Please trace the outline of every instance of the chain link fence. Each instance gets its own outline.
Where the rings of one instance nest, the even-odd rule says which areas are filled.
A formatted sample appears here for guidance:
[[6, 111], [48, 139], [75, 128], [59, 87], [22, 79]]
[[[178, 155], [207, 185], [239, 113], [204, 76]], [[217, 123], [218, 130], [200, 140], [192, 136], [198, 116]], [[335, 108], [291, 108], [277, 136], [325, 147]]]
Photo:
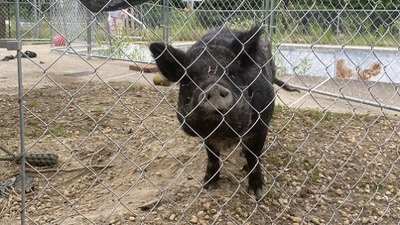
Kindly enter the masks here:
[[[0, 216], [1, 224], [400, 224], [400, 133], [399, 128], [400, 84], [400, 9], [398, 0], [378, 1], [228, 1], [222, 0], [182, 1], [178, 0], [150, 1], [115, 12], [91, 12], [79, 0], [0, 1], [0, 54], [6, 55], [0, 63]], [[275, 85], [275, 109], [262, 152], [258, 158], [264, 185], [261, 199], [257, 199], [248, 192], [250, 172], [241, 148], [246, 135], [236, 135], [240, 141], [218, 154], [220, 181], [214, 190], [205, 189], [203, 179], [207, 166], [207, 138], [187, 135], [176, 117], [181, 114], [178, 107], [179, 82], [168, 82], [158, 73], [148, 73], [156, 62], [148, 49], [151, 42], [165, 43], [185, 52], [205, 34], [222, 26], [231, 29], [248, 30], [258, 24], [264, 32], [263, 41], [272, 41], [272, 52], [278, 77], [302, 91], [288, 92]], [[237, 86], [245, 97], [253, 83], [245, 87]], [[204, 45], [211, 48], [213, 38]], [[211, 73], [215, 67], [203, 67]], [[37, 53], [34, 57], [26, 51]]]
[[[49, 41], [51, 36], [51, 28], [48, 23], [51, 14], [50, 14], [48, 9], [51, 8], [52, 1], [48, 0], [37, 0], [33, 1], [21, 1], [19, 10], [20, 12], [20, 19], [19, 24], [20, 30], [23, 35], [24, 40], [37, 41]], [[0, 3], [0, 17], [2, 22], [0, 25], [0, 38], [10, 38], [8, 39], [16, 38], [16, 30], [15, 9], [15, 5], [14, 1], [8, 1], [2, 0]]]

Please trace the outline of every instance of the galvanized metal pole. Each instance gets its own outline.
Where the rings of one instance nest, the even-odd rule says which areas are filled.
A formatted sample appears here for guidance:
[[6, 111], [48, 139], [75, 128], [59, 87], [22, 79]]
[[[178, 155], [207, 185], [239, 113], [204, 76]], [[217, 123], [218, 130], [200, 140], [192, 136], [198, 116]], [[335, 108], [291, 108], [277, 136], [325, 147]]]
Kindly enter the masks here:
[[[302, 86], [292, 85], [290, 85], [297, 89], [306, 91], [309, 92], [304, 95], [309, 95], [315, 93], [332, 97], [334, 97], [354, 102], [361, 103], [367, 105], [374, 106], [382, 109], [386, 109], [395, 111], [400, 112], [400, 107], [399, 107], [392, 105], [384, 104], [380, 104], [380, 102], [375, 102], [367, 100], [361, 100], [363, 99], [347, 96], [340, 94], [336, 94], [331, 92], [319, 90], [316, 89], [316, 87], [309, 89], [311, 88], [306, 88]], [[290, 104], [289, 107], [292, 107], [296, 102], [300, 101], [302, 97], [299, 97], [296, 101]], [[317, 85], [320, 86], [321, 84]]]
[[6, 33], [7, 27], [5, 22], [2, 21], [6, 21], [6, 5], [7, 3], [0, 2], [0, 22], [1, 20], [0, 25], [0, 39], [5, 39], [6, 37]]
[[271, 0], [265, 0], [265, 12], [264, 21], [263, 21], [265, 26], [267, 27], [269, 23], [269, 16], [268, 18], [269, 12], [269, 1]]
[[188, 0], [187, 2], [187, 6], [189, 9], [193, 9], [194, 5], [194, 0]]
[[[40, 19], [43, 18], [43, 14], [41, 9], [42, 9], [41, 1], [39, 0], [37, 3], [37, 7], [40, 11], [39, 10], [40, 14], [39, 15]], [[39, 40], [42, 35], [42, 23], [41, 21], [38, 25], [38, 39], [39, 37]]]
[[143, 7], [141, 3], [139, 6], [139, 19], [142, 25], [143, 23], [144, 25]]
[[[22, 75], [21, 52], [21, 48], [17, 48], [17, 66], [18, 84], [19, 100], [18, 98], [19, 106], [19, 116], [20, 136], [20, 140], [21, 166], [20, 175], [22, 180], [21, 185], [21, 224], [24, 225], [25, 223], [25, 166], [25, 155], [24, 132], [24, 119], [23, 96]], [[20, 3], [19, 5], [19, 0], [15, 0], [15, 8], [16, 30], [16, 40], [20, 42], [20, 26], [19, 9]]]
[[91, 13], [88, 10], [87, 15], [87, 22], [88, 26], [87, 31], [87, 52], [86, 59], [91, 59], [92, 43], [92, 38], [91, 40], [92, 35], [91, 28], [92, 27], [91, 24], [92, 18], [93, 18]]
[[167, 44], [169, 40], [169, 7], [168, 0], [163, 0], [163, 7], [162, 20], [163, 26], [163, 39]]
[[[341, 12], [340, 11], [337, 15], [337, 19], [336, 32], [336, 36], [338, 37], [340, 33], [340, 28], [339, 30], [340, 26], [340, 16]], [[337, 11], [336, 12], [337, 14]]]
[[[34, 0], [33, 3], [34, 7], [33, 8], [33, 18], [34, 16], [33, 20], [34, 24], [36, 24], [38, 20], [37, 10], [36, 7], [38, 6], [37, 1], [38, 0]], [[34, 30], [34, 40], [38, 38], [38, 27], [36, 26]]]
[[[54, 44], [53, 41], [54, 31], [52, 27], [50, 27], [50, 37], [51, 51], [53, 51]], [[49, 19], [48, 19], [50, 22], [51, 24], [52, 22], [54, 12], [54, 8], [56, 7], [51, 7], [51, 9], [49, 11]]]
[[272, 39], [274, 30], [274, 10], [273, 12], [274, 4], [274, 0], [271, 0], [270, 11], [269, 25], [269, 29], [270, 33], [269, 32], [270, 38], [271, 40], [270, 40], [272, 44]]

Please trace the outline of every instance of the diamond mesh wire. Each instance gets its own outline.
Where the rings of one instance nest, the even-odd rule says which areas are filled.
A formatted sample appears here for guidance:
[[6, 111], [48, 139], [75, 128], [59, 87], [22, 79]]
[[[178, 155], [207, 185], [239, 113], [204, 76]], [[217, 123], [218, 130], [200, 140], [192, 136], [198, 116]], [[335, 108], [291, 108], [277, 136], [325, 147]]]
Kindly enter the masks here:
[[[20, 1], [20, 24], [21, 33], [25, 33], [24, 40], [44, 42], [42, 41], [48, 41], [51, 35], [51, 30], [49, 26], [43, 21], [43, 17], [49, 20], [49, 14], [45, 12], [50, 6], [52, 1], [48, 0], [36, 0], [32, 1]], [[2, 0], [0, 3], [0, 17], [2, 22], [0, 25], [0, 38], [15, 38], [16, 36], [15, 6], [13, 1], [8, 1]]]
[[[0, 178], [1, 199], [0, 220], [1, 224], [17, 224], [23, 221], [29, 224], [247, 224], [396, 224], [400, 222], [399, 163], [400, 134], [398, 114], [400, 106], [399, 44], [400, 26], [398, 0], [380, 1], [376, 4], [369, 1], [194, 1], [192, 9], [185, 1], [152, 1], [126, 9], [112, 32], [108, 12], [91, 13], [78, 1], [57, 1], [36, 1], [21, 1], [21, 40], [51, 39], [52, 45], [24, 45], [22, 49], [38, 52], [38, 58], [22, 58], [24, 97], [25, 153], [53, 153], [59, 156], [57, 165], [45, 169], [26, 164], [26, 170], [33, 178], [33, 190], [26, 194], [25, 217], [20, 219], [20, 193], [9, 189], [18, 171], [14, 163], [1, 161]], [[221, 177], [216, 190], [208, 191], [202, 185], [207, 162], [206, 139], [186, 135], [176, 117], [180, 83], [158, 86], [159, 73], [145, 73], [155, 62], [148, 49], [149, 42], [163, 42], [185, 51], [206, 33], [221, 26], [244, 31], [257, 24], [266, 32], [263, 39], [272, 41], [274, 58], [277, 68], [277, 77], [299, 88], [302, 92], [287, 92], [275, 85], [275, 111], [259, 161], [264, 181], [263, 199], [257, 200], [247, 192], [249, 175], [241, 148], [243, 135], [236, 134], [241, 141], [230, 146], [218, 156]], [[17, 97], [11, 84], [0, 90], [0, 114], [1, 144], [17, 152], [19, 146]], [[1, 79], [12, 84], [13, 66], [0, 61]], [[12, 2], [0, 1], [4, 5], [11, 25], [15, 24]], [[15, 38], [13, 26], [6, 26], [5, 38]], [[217, 66], [204, 69], [217, 73]], [[247, 91], [249, 86], [237, 89]], [[219, 58], [211, 55], [212, 61]]]

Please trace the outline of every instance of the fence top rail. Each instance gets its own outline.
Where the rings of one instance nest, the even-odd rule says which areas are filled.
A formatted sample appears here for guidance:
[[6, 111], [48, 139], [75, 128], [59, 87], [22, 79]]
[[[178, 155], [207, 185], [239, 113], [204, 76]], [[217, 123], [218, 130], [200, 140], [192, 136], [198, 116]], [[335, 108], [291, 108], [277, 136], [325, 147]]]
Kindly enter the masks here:
[[289, 43], [283, 43], [278, 45], [280, 47], [291, 47], [313, 49], [321, 48], [326, 49], [334, 49], [336, 50], [341, 49], [346, 50], [351, 49], [369, 51], [381, 51], [396, 52], [400, 52], [400, 49], [397, 47], [390, 47], [370, 46], [366, 46], [346, 45], [337, 45], [317, 44], [309, 44]]

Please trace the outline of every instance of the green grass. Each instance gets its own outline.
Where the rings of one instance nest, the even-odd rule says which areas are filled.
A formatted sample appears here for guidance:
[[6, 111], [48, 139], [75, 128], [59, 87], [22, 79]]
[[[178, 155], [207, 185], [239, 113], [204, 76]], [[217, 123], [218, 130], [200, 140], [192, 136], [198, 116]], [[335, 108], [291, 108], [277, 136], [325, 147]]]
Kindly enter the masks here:
[[319, 110], [315, 109], [306, 109], [302, 110], [302, 117], [305, 117], [311, 119], [309, 120], [320, 121], [331, 121], [335, 118], [332, 116], [332, 112], [328, 111], [325, 112], [325, 113]]
[[50, 132], [59, 137], [68, 137], [68, 133], [66, 128], [60, 125], [50, 125]]
[[38, 127], [27, 127], [25, 130], [25, 136], [29, 137], [30, 138], [39, 138], [43, 133], [43, 131], [38, 129], [36, 128]]
[[301, 25], [297, 25], [297, 23], [289, 23], [286, 29], [281, 22], [276, 24], [277, 28], [272, 35], [275, 42], [280, 43], [318, 44], [341, 45], [372, 46], [377, 46], [388, 47], [392, 46], [397, 47], [399, 46], [400, 21], [396, 21], [390, 30], [388, 34], [385, 35], [387, 29], [382, 26], [375, 30], [371, 28], [371, 24], [367, 20], [361, 24], [355, 24], [353, 20], [348, 18], [341, 20], [341, 31], [333, 30], [333, 27], [322, 28], [319, 23], [314, 22], [307, 25], [307, 27]]
[[32, 108], [36, 106], [37, 106], [38, 103], [36, 99], [30, 99], [26, 101], [26, 106], [30, 107], [28, 108]]
[[[208, 31], [201, 24], [197, 16], [189, 13], [184, 13], [173, 9], [170, 13], [171, 16], [170, 21], [171, 23], [169, 31], [169, 37], [171, 42], [178, 41], [192, 41], [196, 40]], [[142, 31], [142, 35], [149, 41], [162, 41], [161, 39], [163, 36], [164, 29], [161, 27], [157, 27], [152, 30]]]
[[268, 191], [265, 196], [267, 199], [277, 199], [277, 195], [273, 189], [272, 189]]
[[391, 189], [391, 193], [394, 195], [397, 195], [399, 192], [399, 190], [395, 185], [392, 190]]
[[303, 170], [307, 171], [308, 174], [307, 175], [309, 179], [309, 181], [314, 182], [316, 182], [320, 173], [319, 169], [318, 168], [314, 168], [308, 163], [305, 162], [301, 164]]
[[38, 91], [37, 89], [37, 94], [42, 97], [44, 96], [45, 90], [43, 89], [39, 89]]
[[358, 187], [359, 187], [363, 189], [367, 186], [367, 183], [365, 181], [361, 180], [357, 183]]
[[[320, 44], [339, 45], [350, 45], [394, 47], [398, 47], [400, 42], [400, 21], [395, 21], [391, 28], [379, 27], [374, 30], [370, 19], [366, 19], [367, 14], [346, 14], [340, 18], [339, 25], [340, 30], [336, 28], [336, 22], [330, 26], [322, 27], [317, 18], [311, 18], [309, 22], [306, 26], [292, 18], [293, 21], [287, 21], [287, 27], [284, 27], [282, 22], [283, 18], [279, 11], [275, 18], [275, 29], [273, 35], [274, 42], [279, 43]], [[194, 11], [185, 12], [180, 9], [170, 9], [169, 14], [169, 36], [171, 41], [195, 41], [210, 29], [221, 25], [225, 23], [227, 27], [234, 29], [248, 29], [256, 23], [260, 23], [262, 15], [253, 16], [253, 12], [248, 11], [238, 12], [227, 20], [223, 20], [217, 11]], [[144, 8], [144, 19], [151, 28], [146, 30], [142, 29], [138, 29], [133, 33], [129, 30], [120, 30], [123, 37], [141, 37], [141, 41], [160, 41], [163, 36], [163, 28], [158, 24], [161, 19], [162, 11], [162, 7]], [[51, 26], [43, 19], [40, 25], [30, 31], [32, 26], [24, 27], [20, 27], [21, 33], [23, 39], [42, 39], [50, 40], [51, 32]], [[106, 33], [99, 28], [94, 32], [98, 43], [108, 42], [109, 39]], [[7, 38], [10, 32], [13, 38], [16, 32], [14, 16], [12, 14], [11, 19], [12, 26], [6, 28]], [[99, 24], [103, 24], [107, 22], [99, 18]], [[25, 22], [31, 22], [24, 19], [21, 19]], [[388, 28], [390, 33], [385, 34]], [[48, 15], [44, 16], [48, 21]], [[133, 42], [130, 38], [127, 42]], [[41, 32], [36, 32], [39, 28]]]
[[[289, 23], [286, 28], [282, 24], [279, 19], [273, 34], [274, 42], [279, 43], [319, 44], [340, 45], [383, 46], [386, 47], [399, 45], [398, 37], [400, 32], [400, 22], [396, 22], [392, 27], [389, 33], [385, 35], [386, 29], [382, 26], [375, 30], [371, 30], [371, 24], [367, 21], [362, 24], [358, 24], [348, 18], [341, 19], [340, 31], [333, 26], [322, 27], [317, 21], [310, 22], [307, 26], [300, 25], [296, 22]], [[195, 13], [171, 9], [169, 20], [169, 39], [171, 42], [178, 41], [195, 41], [209, 30], [213, 28], [211, 22], [215, 20], [220, 25], [225, 24], [228, 28], [235, 29], [249, 29], [257, 23], [251, 15], [245, 14], [236, 15], [225, 21], [221, 21], [216, 12], [209, 12], [206, 14], [200, 11]], [[136, 30], [133, 34], [128, 31], [121, 32], [128, 36], [142, 37], [142, 41], [162, 41], [164, 30], [162, 26], [155, 26], [155, 28], [145, 30], [141, 29]], [[161, 16], [154, 12], [146, 15], [154, 19]], [[211, 21], [209, 25], [204, 21], [204, 17]], [[101, 40], [106, 40], [106, 37], [102, 37]]]
[[370, 206], [371, 213], [374, 214], [372, 215], [378, 214], [379, 211], [377, 207], [375, 206]]
[[39, 125], [39, 121], [36, 119], [32, 118], [28, 118], [27, 121], [27, 125], [30, 126], [34, 126], [35, 127]]
[[281, 166], [282, 162], [281, 158], [277, 155], [270, 155], [272, 156], [268, 157], [268, 163], [274, 165], [276, 167], [277, 167]]
[[9, 138], [9, 136], [5, 134], [0, 133], [0, 139], [5, 140], [8, 138]]

